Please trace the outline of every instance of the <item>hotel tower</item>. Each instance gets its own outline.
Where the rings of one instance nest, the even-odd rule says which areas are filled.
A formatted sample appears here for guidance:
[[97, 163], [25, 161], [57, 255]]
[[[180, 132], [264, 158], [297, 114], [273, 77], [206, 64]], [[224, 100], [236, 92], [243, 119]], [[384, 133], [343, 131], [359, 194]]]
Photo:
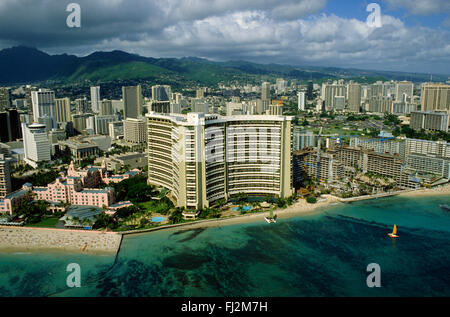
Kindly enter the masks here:
[[168, 188], [177, 206], [195, 210], [207, 207], [216, 200], [243, 193], [251, 195], [269, 195], [285, 198], [294, 194], [292, 171], [292, 123], [293, 117], [261, 115], [241, 115], [225, 117], [200, 113], [190, 113], [186, 115], [162, 114], [152, 112], [147, 114], [148, 148], [148, 180], [149, 184]]

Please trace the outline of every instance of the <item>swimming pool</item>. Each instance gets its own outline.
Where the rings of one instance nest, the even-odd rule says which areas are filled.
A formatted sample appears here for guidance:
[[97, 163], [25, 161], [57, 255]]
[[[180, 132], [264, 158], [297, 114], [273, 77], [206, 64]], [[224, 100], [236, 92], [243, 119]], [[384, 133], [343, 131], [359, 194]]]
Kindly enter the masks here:
[[165, 218], [160, 216], [156, 216], [158, 217], [152, 217], [150, 220], [153, 222], [161, 222], [165, 221]]
[[[253, 208], [249, 206], [246, 206], [242, 207], [242, 209], [245, 213], [246, 212], [252, 209]], [[239, 209], [240, 207], [236, 207], [232, 209], [235, 211], [240, 211], [240, 209]]]

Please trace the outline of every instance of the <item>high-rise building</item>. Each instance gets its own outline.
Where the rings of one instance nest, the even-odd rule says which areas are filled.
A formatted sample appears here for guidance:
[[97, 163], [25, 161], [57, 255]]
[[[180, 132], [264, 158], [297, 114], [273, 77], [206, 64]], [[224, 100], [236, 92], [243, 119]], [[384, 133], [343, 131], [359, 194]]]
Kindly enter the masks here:
[[396, 94], [397, 84], [395, 81], [390, 81], [388, 82], [384, 82], [383, 85], [383, 96], [392, 96], [392, 97]]
[[11, 108], [12, 104], [11, 92], [11, 88], [5, 87], [0, 87], [0, 111], [5, 111], [6, 109]]
[[261, 98], [264, 102], [264, 100], [268, 100], [270, 104], [271, 96], [271, 92], [270, 94], [271, 86], [269, 82], [263, 82], [262, 85]]
[[170, 101], [161, 101], [153, 100], [151, 103], [150, 107], [151, 111], [157, 112], [160, 113], [170, 113]]
[[95, 115], [94, 122], [95, 120], [95, 132], [96, 134], [105, 135], [109, 135], [109, 123], [114, 122], [116, 122], [118, 118], [117, 117], [116, 115]]
[[148, 120], [148, 183], [169, 189], [177, 206], [184, 207], [193, 212], [206, 207], [216, 200], [243, 193], [249, 194], [268, 195], [285, 198], [293, 195], [292, 158], [292, 123], [293, 117], [275, 116], [239, 116], [225, 117], [195, 113], [178, 116], [150, 113], [146, 115]]
[[8, 109], [0, 113], [0, 142], [7, 142], [14, 141], [22, 137], [21, 128], [20, 123], [21, 125], [19, 114], [16, 109]]
[[307, 92], [307, 96], [308, 100], [312, 100], [313, 99], [313, 95], [314, 85], [312, 81], [309, 81], [308, 84]]
[[376, 97], [380, 97], [387, 96], [387, 94], [385, 94], [385, 87], [381, 81], [379, 81], [370, 86], [370, 93], [369, 98]]
[[80, 134], [84, 132], [85, 132], [88, 127], [88, 123], [86, 122], [94, 115], [86, 113], [84, 114], [76, 114], [72, 115], [73, 128], [75, 131], [75, 132]]
[[31, 95], [33, 107], [33, 118], [35, 122], [38, 122], [40, 117], [48, 117], [56, 119], [55, 114], [55, 96], [54, 91], [47, 89], [40, 89], [37, 91], [31, 91]]
[[305, 111], [305, 92], [298, 92], [297, 97], [298, 95], [298, 111]]
[[91, 112], [91, 108], [90, 110], [89, 107], [88, 101], [86, 97], [82, 97], [84, 98], [79, 98], [75, 100], [75, 108], [77, 113], [80, 114], [84, 114], [89, 113]]
[[37, 88], [30, 85], [26, 85], [25, 90], [25, 94], [26, 104], [28, 111], [27, 111], [29, 116], [34, 119], [33, 110], [32, 95], [31, 97], [32, 92], [37, 90]]
[[124, 140], [129, 142], [139, 144], [147, 142], [146, 120], [143, 118], [128, 118], [123, 121]]
[[124, 129], [123, 122], [125, 121], [117, 121], [113, 122], [110, 122], [109, 125], [109, 136], [110, 136], [112, 140], [116, 140], [120, 139], [124, 137]]
[[315, 147], [316, 145], [317, 136], [315, 135], [314, 135], [313, 131], [308, 131], [299, 126], [295, 126], [294, 128], [293, 137], [293, 141], [294, 151], [301, 150], [307, 147]]
[[152, 86], [152, 99], [155, 101], [170, 101], [171, 91], [171, 87], [168, 85], [155, 85], [157, 86]]
[[91, 108], [94, 113], [99, 113], [100, 109], [100, 87], [98, 86], [92, 86], [94, 87], [90, 87], [91, 103]]
[[51, 160], [51, 148], [46, 129], [45, 125], [34, 123], [30, 125], [23, 123], [22, 128], [24, 147], [24, 158], [27, 163], [33, 167], [36, 168], [40, 162], [45, 162]]
[[415, 130], [419, 130], [423, 129], [428, 130], [441, 131], [448, 132], [449, 126], [449, 114], [446, 112], [419, 112], [415, 111], [411, 113], [411, 119], [410, 124], [411, 128]]
[[69, 122], [72, 120], [71, 118], [70, 103], [70, 99], [66, 97], [66, 98], [55, 99], [55, 112], [56, 120], [58, 123], [65, 122]]
[[277, 78], [276, 82], [276, 86], [277, 94], [282, 94], [287, 92], [288, 82], [282, 78]]
[[406, 167], [420, 173], [430, 174], [439, 176], [445, 179], [450, 179], [450, 144], [445, 141], [436, 141], [422, 140], [406, 138], [405, 142], [406, 154]]
[[412, 98], [414, 95], [414, 85], [412, 82], [406, 81], [400, 81], [402, 82], [397, 82], [396, 87], [396, 91], [395, 93], [396, 97], [396, 101], [404, 101], [404, 95], [405, 95], [410, 98]]
[[361, 104], [361, 85], [356, 83], [351, 83], [347, 85], [348, 93], [348, 108], [350, 112], [355, 112], [359, 113], [360, 112]]
[[334, 108], [332, 108], [339, 111], [343, 111], [345, 108], [345, 100], [346, 100], [345, 96], [335, 96], [334, 99]]
[[346, 89], [345, 85], [341, 82], [334, 82], [333, 84], [325, 83], [322, 86], [322, 98], [323, 98], [325, 102], [325, 106], [326, 110], [330, 110], [335, 108], [335, 97], [338, 96], [344, 96], [345, 98], [346, 93]]
[[122, 94], [124, 106], [124, 118], [133, 118], [137, 119], [138, 117], [142, 115], [142, 106], [143, 100], [141, 86], [137, 85], [138, 86], [126, 86], [122, 87]]
[[392, 113], [393, 99], [391, 96], [386, 97], [384, 96], [372, 96], [370, 100], [369, 101], [369, 112], [382, 113]]
[[114, 114], [113, 105], [112, 107], [112, 102], [113, 101], [104, 99], [100, 103], [100, 115], [112, 115]]
[[421, 97], [422, 111], [447, 111], [447, 113], [450, 113], [450, 85], [446, 84], [438, 83], [427, 83], [422, 85], [422, 92]]

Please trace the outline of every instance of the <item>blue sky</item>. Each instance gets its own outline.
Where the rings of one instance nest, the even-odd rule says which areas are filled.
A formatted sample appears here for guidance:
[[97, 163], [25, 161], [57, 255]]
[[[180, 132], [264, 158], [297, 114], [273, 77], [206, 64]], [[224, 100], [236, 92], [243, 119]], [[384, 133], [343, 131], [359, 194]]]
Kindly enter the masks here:
[[[194, 56], [216, 60], [243, 60], [265, 63], [276, 63], [303, 66], [327, 66], [414, 72], [450, 74], [450, 0], [237, 0], [75, 0], [81, 6], [81, 28], [69, 28], [66, 24], [66, 5], [73, 1], [51, 0], [0, 0], [0, 49], [16, 45], [34, 46], [49, 53], [67, 53], [82, 56], [96, 51], [121, 50], [146, 56], [159, 57], [173, 57]], [[368, 13], [365, 8], [372, 2], [380, 4], [382, 26], [377, 29], [366, 24]]]
[[347, 18], [356, 18], [360, 20], [365, 20], [369, 14], [366, 10], [368, 3], [376, 3], [380, 5], [382, 14], [387, 14], [399, 18], [409, 27], [418, 25], [433, 28], [443, 27], [448, 29], [448, 26], [443, 25], [444, 21], [449, 18], [448, 13], [444, 13], [420, 14], [416, 14], [409, 12], [406, 8], [401, 6], [397, 7], [393, 7], [388, 1], [347, 0], [330, 0], [322, 11], [327, 14], [333, 14]]

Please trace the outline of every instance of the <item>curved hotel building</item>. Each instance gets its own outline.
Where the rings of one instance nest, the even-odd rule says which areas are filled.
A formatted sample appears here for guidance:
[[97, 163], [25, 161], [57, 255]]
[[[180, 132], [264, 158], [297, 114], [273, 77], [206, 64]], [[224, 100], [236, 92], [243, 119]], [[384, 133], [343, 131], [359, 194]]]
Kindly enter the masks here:
[[186, 115], [151, 113], [147, 114], [148, 144], [148, 175], [149, 184], [165, 187], [170, 190], [177, 206], [189, 209], [201, 209], [209, 206], [213, 201], [223, 198], [227, 199], [232, 195], [243, 193], [254, 195], [270, 195], [285, 198], [294, 194], [292, 171], [292, 117], [263, 115], [248, 115], [224, 117], [217, 115], [198, 113], [190, 113]]

